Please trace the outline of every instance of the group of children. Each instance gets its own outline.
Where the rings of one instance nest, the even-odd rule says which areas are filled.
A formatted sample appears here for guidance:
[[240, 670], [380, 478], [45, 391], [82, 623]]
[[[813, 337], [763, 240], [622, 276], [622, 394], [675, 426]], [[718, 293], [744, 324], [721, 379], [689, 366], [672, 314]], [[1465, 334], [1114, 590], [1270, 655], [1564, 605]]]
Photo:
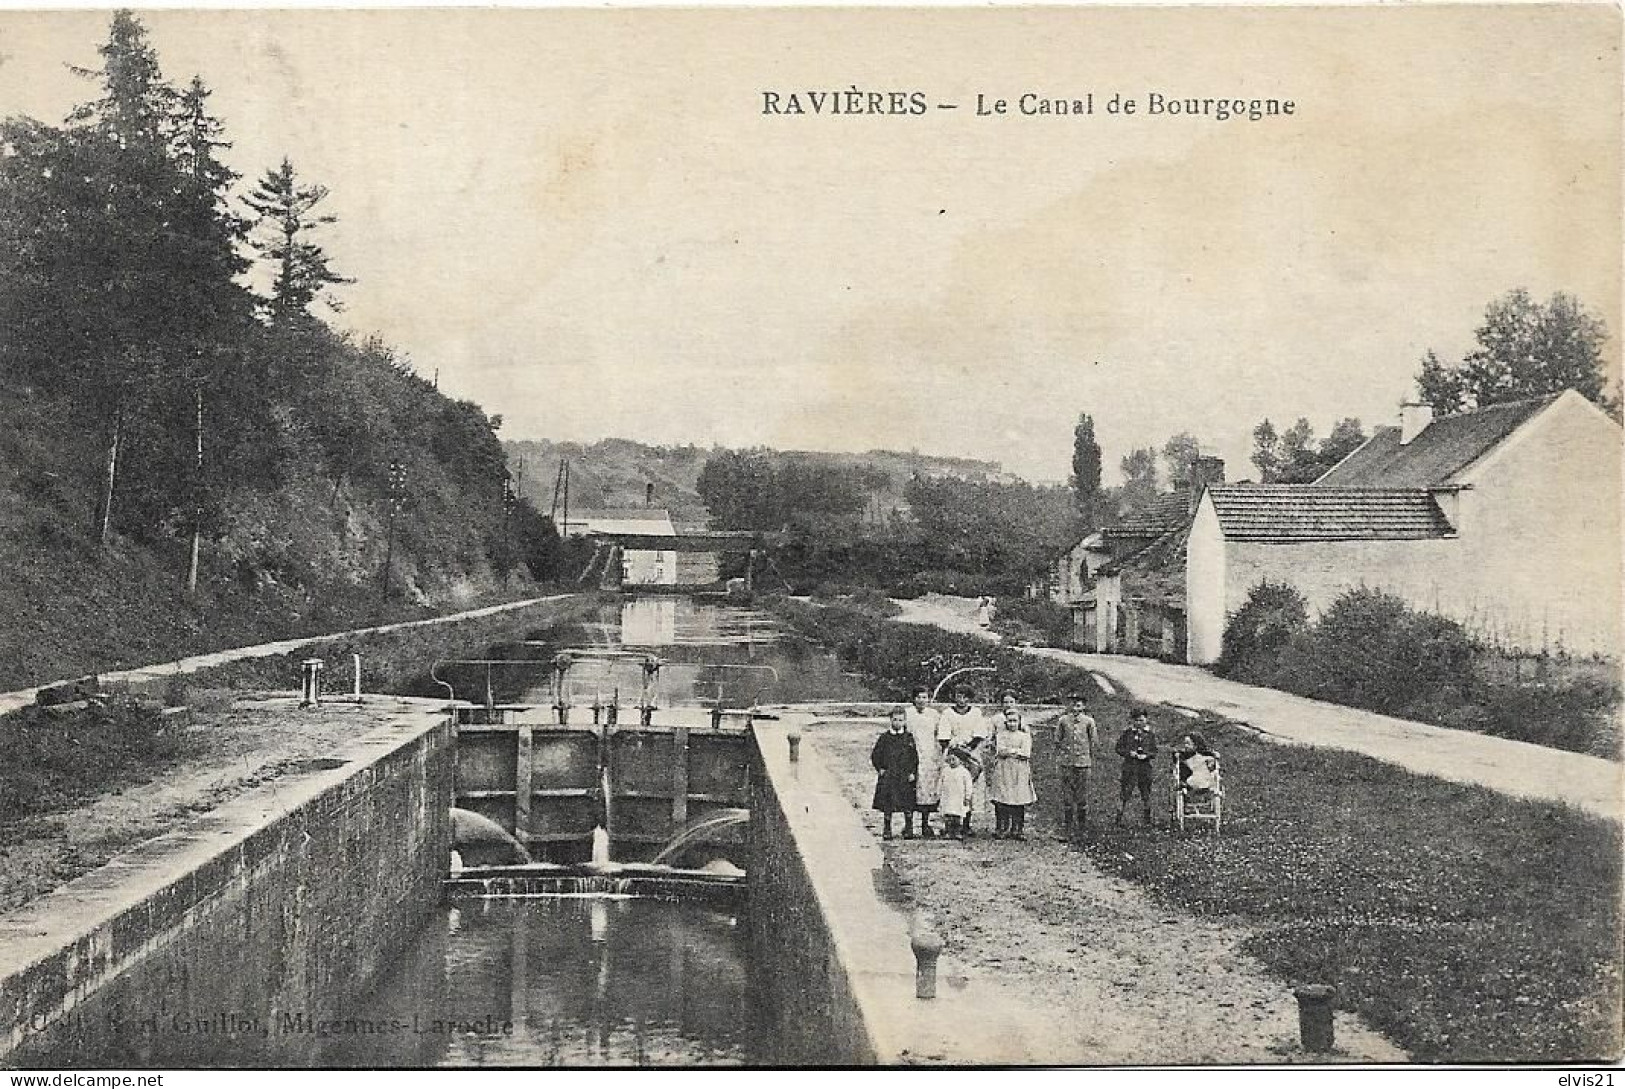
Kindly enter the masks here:
[[[929, 706], [930, 692], [924, 688], [915, 691], [911, 705], [891, 709], [887, 729], [876, 741], [870, 757], [878, 776], [872, 806], [883, 815], [882, 837], [893, 839], [895, 815], [903, 815], [902, 839], [916, 839], [915, 818], [919, 816], [919, 837], [937, 838], [931, 815], [941, 814], [942, 836], [961, 840], [973, 837], [973, 816], [989, 801], [995, 812], [994, 839], [1025, 840], [1026, 809], [1037, 801], [1032, 775], [1033, 739], [1012, 691], [1002, 693], [997, 727], [972, 702], [971, 688], [956, 688], [953, 705], [939, 712]], [[1062, 839], [1087, 834], [1088, 780], [1097, 739], [1097, 723], [1087, 712], [1085, 696], [1075, 693], [1054, 721], [1056, 762], [1061, 793]], [[1152, 763], [1159, 747], [1144, 710], [1135, 710], [1113, 749], [1122, 760], [1117, 824], [1121, 825], [1130, 799], [1139, 794], [1145, 823], [1151, 824]], [[1186, 754], [1213, 755], [1203, 739], [1187, 734], [1175, 751], [1183, 784], [1194, 771], [1187, 770]]]

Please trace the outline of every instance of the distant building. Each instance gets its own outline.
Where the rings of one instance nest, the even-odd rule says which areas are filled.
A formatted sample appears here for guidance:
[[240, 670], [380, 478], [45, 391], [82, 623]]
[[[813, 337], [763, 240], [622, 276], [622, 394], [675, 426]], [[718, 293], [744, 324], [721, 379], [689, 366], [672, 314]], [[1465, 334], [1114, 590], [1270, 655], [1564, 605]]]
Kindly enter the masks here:
[[1204, 489], [1225, 481], [1224, 460], [1204, 455], [1193, 462], [1190, 481], [1178, 491], [1157, 498], [1148, 508], [1100, 531], [1101, 545], [1086, 548], [1083, 560], [1094, 583], [1074, 604], [1074, 636], [1076, 644], [1091, 650], [1145, 655], [1183, 661], [1186, 656], [1187, 630], [1184, 573], [1186, 531]]
[[1310, 486], [1223, 486], [1209, 490], [1195, 513], [1185, 548], [1190, 661], [1211, 662], [1220, 655], [1225, 622], [1260, 581], [1288, 582], [1303, 594], [1313, 615], [1346, 589], [1363, 586], [1384, 590], [1421, 609], [1454, 618], [1481, 640], [1510, 650], [1618, 657], [1621, 643], [1621, 427], [1578, 392], [1564, 393], [1498, 405], [1433, 421], [1426, 405], [1404, 405], [1399, 427], [1379, 427], [1369, 440]]
[[[572, 512], [565, 528], [565, 536], [600, 534], [631, 534], [676, 537], [676, 530], [666, 510], [655, 508], [611, 508]], [[635, 550], [625, 550], [622, 555], [622, 583], [629, 586], [644, 585], [677, 585], [679, 580], [678, 552], [674, 550]]]

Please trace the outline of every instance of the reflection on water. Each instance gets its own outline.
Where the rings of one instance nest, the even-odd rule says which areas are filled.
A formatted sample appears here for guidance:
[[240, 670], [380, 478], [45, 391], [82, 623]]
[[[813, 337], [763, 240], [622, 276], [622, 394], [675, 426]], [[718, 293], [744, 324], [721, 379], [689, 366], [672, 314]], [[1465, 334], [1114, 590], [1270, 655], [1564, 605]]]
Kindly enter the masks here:
[[728, 915], [702, 905], [645, 899], [549, 898], [468, 900], [442, 909], [368, 996], [342, 1015], [322, 1056], [322, 1065], [369, 1066], [737, 1065], [746, 1061], [750, 1035], [745, 960], [747, 929]]
[[[562, 649], [586, 647], [648, 651], [662, 660], [656, 703], [660, 706], [720, 702], [727, 707], [817, 699], [865, 699], [867, 694], [831, 655], [780, 629], [771, 616], [748, 608], [673, 595], [651, 595], [608, 602], [591, 615], [532, 633], [525, 643], [462, 651], [469, 656], [546, 663]], [[571, 703], [579, 706], [618, 699], [624, 709], [638, 702], [644, 681], [639, 663], [582, 661], [573, 666], [569, 678]], [[555, 703], [551, 671], [546, 664], [499, 666], [490, 671], [491, 690], [497, 702], [545, 707]], [[447, 665], [439, 670], [463, 698], [484, 699], [487, 667]]]
[[[473, 900], [441, 908], [366, 998], [346, 1011], [326, 1041], [324, 1065], [361, 1066], [736, 1065], [749, 1061], [751, 1003], [747, 999], [747, 926], [698, 902], [567, 898]], [[494, 668], [489, 677], [497, 701], [547, 707], [554, 702], [548, 661], [569, 646], [647, 651], [661, 658], [659, 706], [721, 699], [726, 706], [868, 697], [830, 654], [778, 629], [770, 617], [754, 610], [664, 594], [608, 603], [593, 616], [532, 633], [527, 643], [460, 650], [464, 657], [538, 662]], [[626, 707], [641, 693], [642, 669], [635, 661], [608, 666], [582, 664], [570, 672], [578, 702], [618, 695]], [[460, 695], [484, 696], [486, 667], [442, 668]]]
[[676, 645], [720, 646], [731, 645], [753, 648], [770, 644], [778, 638], [778, 629], [766, 616], [748, 609], [701, 602], [694, 599], [667, 595], [631, 598], [621, 604], [615, 643], [625, 647], [668, 647]]

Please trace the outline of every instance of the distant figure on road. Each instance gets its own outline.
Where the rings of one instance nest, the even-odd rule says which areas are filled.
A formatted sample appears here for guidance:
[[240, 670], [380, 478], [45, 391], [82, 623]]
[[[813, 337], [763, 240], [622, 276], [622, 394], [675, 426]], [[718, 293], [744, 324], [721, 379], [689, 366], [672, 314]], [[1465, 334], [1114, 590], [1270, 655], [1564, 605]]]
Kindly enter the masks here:
[[872, 750], [871, 761], [878, 775], [873, 800], [873, 808], [883, 813], [883, 839], [893, 839], [893, 814], [900, 812], [904, 814], [904, 838], [914, 838], [913, 819], [916, 804], [915, 787], [919, 762], [914, 740], [907, 728], [905, 710], [896, 706], [890, 713], [887, 731], [880, 735]]
[[912, 702], [905, 710], [907, 726], [914, 741], [919, 763], [916, 787], [916, 809], [919, 814], [921, 836], [934, 839], [936, 833], [931, 824], [930, 815], [938, 810], [939, 798], [939, 783], [944, 745], [939, 746], [939, 736], [942, 730], [941, 719], [937, 711], [929, 706], [930, 693], [928, 689], [921, 687], [914, 692]]
[[995, 613], [995, 599], [990, 596], [979, 597], [976, 618], [978, 626], [985, 629], [991, 627]]
[[1097, 742], [1097, 723], [1086, 711], [1086, 697], [1080, 692], [1070, 696], [1067, 709], [1055, 721], [1056, 765], [1061, 786], [1063, 815], [1061, 839], [1088, 834], [1088, 785], [1093, 752]]
[[1032, 737], [1022, 720], [1019, 710], [1012, 707], [1005, 710], [1003, 724], [997, 735], [993, 764], [989, 777], [988, 793], [995, 807], [997, 824], [994, 839], [1024, 840], [1025, 809], [1036, 800], [1031, 767]]
[[1120, 826], [1124, 823], [1124, 813], [1131, 797], [1137, 790], [1141, 796], [1144, 823], [1149, 825], [1151, 821], [1150, 797], [1152, 781], [1152, 761], [1157, 751], [1157, 741], [1149, 726], [1147, 713], [1143, 710], [1135, 710], [1132, 715], [1129, 727], [1124, 730], [1116, 742], [1115, 751], [1123, 760], [1120, 784], [1120, 807], [1115, 823]]

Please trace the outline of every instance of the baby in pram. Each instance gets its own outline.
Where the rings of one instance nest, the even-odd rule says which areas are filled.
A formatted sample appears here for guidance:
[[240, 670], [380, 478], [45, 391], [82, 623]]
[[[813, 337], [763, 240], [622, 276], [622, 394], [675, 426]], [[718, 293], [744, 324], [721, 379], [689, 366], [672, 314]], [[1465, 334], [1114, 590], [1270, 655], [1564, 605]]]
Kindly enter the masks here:
[[1177, 774], [1177, 789], [1187, 797], [1193, 800], [1203, 798], [1218, 788], [1219, 778], [1219, 756], [1211, 747], [1203, 735], [1197, 732], [1192, 732], [1185, 735], [1175, 747], [1173, 753]]

